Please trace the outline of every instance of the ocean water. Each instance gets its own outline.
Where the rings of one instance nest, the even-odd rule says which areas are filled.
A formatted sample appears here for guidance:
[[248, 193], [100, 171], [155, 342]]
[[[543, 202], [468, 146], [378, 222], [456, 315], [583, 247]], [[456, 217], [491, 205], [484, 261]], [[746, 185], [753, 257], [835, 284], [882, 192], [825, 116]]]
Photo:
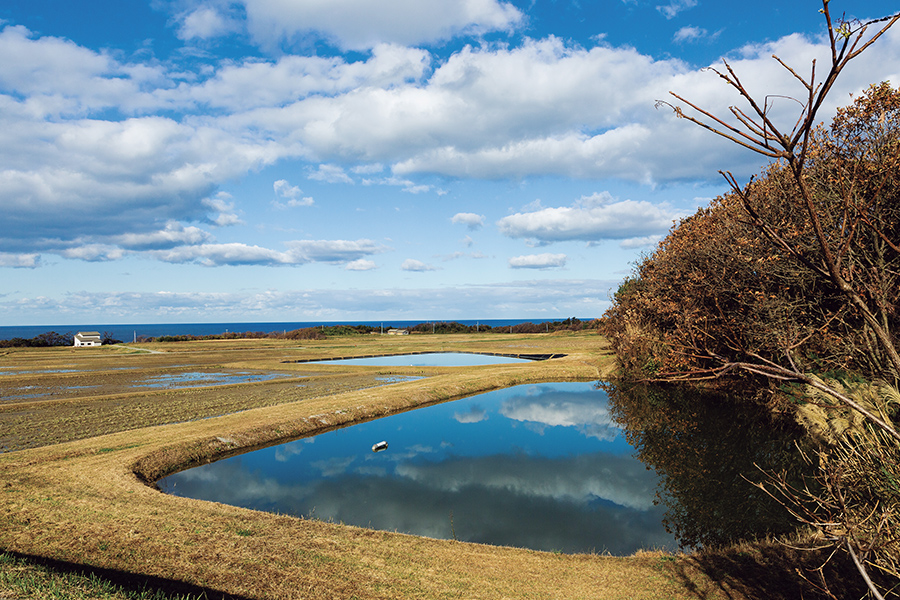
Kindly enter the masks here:
[[[74, 334], [80, 331], [97, 331], [102, 334], [108, 332], [116, 339], [128, 342], [141, 337], [157, 337], [167, 335], [217, 335], [229, 332], [260, 332], [264, 333], [281, 332], [317, 326], [352, 325], [366, 325], [383, 329], [411, 327], [421, 323], [444, 322], [427, 320], [406, 320], [382, 321], [294, 322], [201, 323], [113, 324], [38, 325], [20, 326], [0, 326], [0, 339], [24, 338], [29, 339], [48, 332], [55, 332], [59, 334]], [[538, 323], [564, 321], [565, 317], [556, 319], [510, 319], [454, 320], [462, 324], [474, 326], [480, 324], [492, 327], [511, 326], [523, 323]]]

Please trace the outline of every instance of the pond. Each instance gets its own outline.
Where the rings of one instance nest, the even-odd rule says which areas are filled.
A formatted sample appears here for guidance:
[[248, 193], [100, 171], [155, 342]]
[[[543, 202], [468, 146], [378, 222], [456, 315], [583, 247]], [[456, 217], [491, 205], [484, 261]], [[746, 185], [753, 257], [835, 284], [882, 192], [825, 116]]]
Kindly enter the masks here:
[[[411, 411], [230, 458], [177, 473], [157, 482], [161, 490], [168, 493], [250, 508], [431, 537], [563, 552], [606, 552], [625, 556], [641, 548], [677, 549], [677, 543], [662, 525], [663, 509], [653, 504], [659, 478], [633, 456], [633, 450], [610, 415], [605, 392], [592, 383], [550, 383], [514, 387]], [[372, 445], [387, 441], [387, 449], [374, 453]]]
[[432, 353], [404, 354], [384, 356], [338, 359], [319, 361], [311, 361], [306, 364], [316, 364], [339, 363], [343, 365], [376, 366], [409, 366], [413, 367], [432, 366], [478, 366], [532, 362], [527, 359], [515, 357], [483, 354], [454, 352], [436, 352]]

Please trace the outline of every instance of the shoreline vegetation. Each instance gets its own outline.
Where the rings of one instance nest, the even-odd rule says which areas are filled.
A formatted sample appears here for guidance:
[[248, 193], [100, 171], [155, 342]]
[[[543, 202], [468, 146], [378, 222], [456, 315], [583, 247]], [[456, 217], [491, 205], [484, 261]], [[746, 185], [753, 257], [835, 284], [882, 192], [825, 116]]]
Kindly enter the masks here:
[[[817, 124], [816, 113], [835, 78], [849, 62], [900, 20], [900, 13], [867, 23], [831, 21], [827, 0], [822, 1], [833, 55], [825, 78], [804, 80], [790, 67], [782, 63], [809, 91], [792, 131], [779, 132], [765, 110], [772, 95], [755, 99], [730, 67], [714, 72], [752, 107], [746, 113], [731, 108], [741, 126], [730, 126], [713, 114], [673, 93], [681, 105], [669, 105], [680, 117], [774, 160], [744, 186], [730, 173], [723, 173], [732, 190], [675, 224], [653, 252], [643, 256], [615, 294], [602, 328], [616, 352], [620, 378], [676, 386], [738, 390], [776, 412], [792, 417], [804, 432], [796, 440], [805, 468], [763, 470], [765, 480], [755, 483], [755, 493], [772, 497], [800, 524], [815, 531], [830, 560], [844, 560], [867, 589], [865, 596], [881, 600], [900, 597], [900, 343], [900, 210], [900, 89], [887, 81], [871, 85], [838, 110], [830, 125]], [[810, 584], [838, 598], [828, 577], [811, 575]]]
[[[625, 558], [598, 554], [570, 555], [431, 539], [249, 510], [161, 494], [152, 485], [159, 477], [190, 464], [496, 388], [541, 381], [598, 381], [612, 376], [615, 362], [605, 338], [592, 331], [547, 334], [335, 337], [324, 340], [247, 339], [149, 343], [155, 353], [142, 353], [123, 345], [81, 349], [56, 347], [7, 349], [0, 359], [3, 389], [39, 380], [56, 395], [0, 403], [0, 431], [8, 451], [0, 453], [0, 598], [42, 597], [76, 598], [107, 597], [79, 586], [129, 584], [108, 597], [311, 598], [643, 598], [652, 599], [797, 597], [804, 584], [793, 568], [800, 561], [816, 561], [771, 541], [685, 554], [669, 554], [649, 549]], [[287, 362], [302, 358], [430, 351], [560, 353], [566, 357], [531, 363], [474, 367], [375, 367]], [[127, 389], [137, 374], [212, 370], [283, 372], [285, 378], [216, 386], [151, 391]], [[375, 376], [416, 375], [424, 378], [390, 385], [372, 385]], [[64, 398], [59, 391], [92, 378], [103, 384]], [[38, 580], [48, 582], [38, 591], [22, 591]]]

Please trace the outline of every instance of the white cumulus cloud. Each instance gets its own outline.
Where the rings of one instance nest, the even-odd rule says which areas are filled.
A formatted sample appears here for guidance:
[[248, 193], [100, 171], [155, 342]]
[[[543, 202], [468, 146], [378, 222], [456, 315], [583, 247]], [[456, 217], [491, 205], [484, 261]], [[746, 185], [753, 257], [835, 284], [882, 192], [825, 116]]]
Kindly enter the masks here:
[[682, 11], [698, 6], [698, 0], [671, 0], [669, 4], [656, 6], [657, 10], [664, 15], [666, 19], [671, 19], [678, 15]]
[[140, 233], [128, 233], [110, 238], [118, 245], [131, 250], [161, 249], [184, 245], [195, 245], [210, 241], [212, 235], [196, 227], [185, 227], [181, 224], [176, 222], [168, 222], [164, 229], [152, 232]]
[[364, 257], [385, 251], [384, 247], [370, 240], [295, 240], [286, 243], [288, 250], [280, 251], [255, 245], [240, 243], [209, 243], [179, 246], [171, 249], [153, 251], [151, 254], [160, 260], [172, 263], [184, 263], [195, 262], [207, 266], [240, 265], [261, 265], [268, 266], [291, 265], [301, 265], [314, 262], [329, 263], [352, 263]]
[[532, 269], [541, 269], [560, 268], [565, 266], [567, 259], [566, 254], [556, 254], [545, 253], [541, 254], [517, 256], [509, 259], [509, 267], [516, 269], [521, 269], [525, 268]]
[[316, 170], [308, 175], [309, 179], [331, 183], [353, 183], [353, 179], [347, 174], [342, 167], [332, 164], [320, 164]]
[[[274, 191], [279, 197], [287, 199], [286, 206], [291, 207], [304, 206], [310, 206], [314, 204], [313, 198], [309, 196], [304, 196], [301, 189], [297, 186], [293, 186], [286, 180], [282, 179], [274, 182], [273, 187]], [[276, 206], [285, 206], [276, 201]]]
[[485, 216], [472, 213], [461, 212], [454, 215], [450, 221], [454, 224], [462, 224], [467, 226], [471, 230], [476, 230], [481, 228], [484, 224]]
[[423, 272], [436, 270], [436, 267], [433, 266], [416, 259], [407, 259], [403, 261], [400, 270], [414, 272]]
[[448, 2], [444, 0], [384, 0], [377, 2], [366, 0], [240, 0], [247, 12], [249, 30], [258, 43], [269, 46], [310, 36], [323, 36], [345, 49], [368, 49], [378, 43], [387, 41], [406, 45], [414, 45], [445, 40], [460, 34], [476, 34], [514, 29], [524, 21], [522, 13], [510, 3], [493, 0], [467, 0]]
[[225, 14], [216, 7], [212, 6], [202, 6], [177, 16], [179, 22], [178, 37], [184, 40], [199, 39], [208, 39], [240, 31], [243, 27], [233, 16]]
[[686, 26], [679, 29], [674, 35], [673, 39], [677, 42], [692, 42], [704, 39], [709, 35], [706, 29], [693, 26]]
[[368, 239], [359, 240], [301, 240], [288, 242], [291, 254], [298, 259], [311, 262], [340, 263], [349, 263], [371, 255], [381, 253], [388, 249], [384, 246]]
[[[147, 250], [161, 259], [230, 264], [230, 257], [260, 264], [292, 264], [309, 259], [303, 246], [280, 250], [217, 243], [196, 224], [238, 225], [246, 214], [220, 187], [281, 161], [298, 160], [314, 180], [347, 184], [362, 176], [371, 184], [399, 186], [409, 193], [445, 192], [436, 187], [442, 176], [479, 179], [540, 177], [616, 178], [650, 184], [715, 178], [723, 165], [740, 177], [758, 170], [759, 159], [653, 106], [672, 89], [724, 116], [736, 99], [716, 76], [674, 59], [656, 59], [631, 48], [602, 43], [586, 48], [553, 36], [508, 44], [466, 46], [437, 61], [427, 49], [409, 47], [410, 39], [435, 40], [466, 32], [509, 30], [523, 25], [520, 11], [499, 0], [393, 0], [375, 4], [358, 0], [323, 2], [184, 0], [177, 3], [175, 24], [186, 38], [207, 39], [228, 30], [244, 8], [251, 32], [268, 40], [287, 39], [316, 29], [347, 46], [365, 47], [367, 52], [346, 56], [299, 56], [286, 49], [273, 56], [178, 65], [85, 47], [60, 37], [40, 36], [19, 25], [0, 24], [0, 203], [7, 226], [0, 233], [0, 261], [9, 265], [40, 266], [39, 254], [53, 252], [95, 261]], [[678, 216], [672, 209], [639, 200], [581, 201], [569, 205], [522, 210], [498, 221], [503, 235], [540, 242], [620, 240], [631, 248], [664, 233]], [[788, 131], [796, 119], [797, 81], [771, 58], [774, 53], [803, 72], [813, 59], [827, 59], [829, 49], [816, 39], [795, 35], [735, 50], [731, 64], [749, 90], [770, 95], [769, 117]], [[839, 104], [874, 81], [900, 78], [900, 28], [894, 28], [842, 75], [820, 116], [827, 120]], [[313, 202], [285, 179], [275, 197], [295, 205]], [[374, 250], [348, 248], [334, 261], [344, 265], [368, 257]], [[666, 16], [692, 7], [696, 0], [677, 0], [659, 7]], [[472, 213], [458, 213], [455, 223], [476, 227]], [[682, 28], [682, 40], [704, 33], [700, 29]]]
[[376, 262], [368, 259], [358, 259], [348, 263], [345, 267], [346, 270], [353, 271], [364, 271], [373, 270], [377, 268]]
[[25, 268], [37, 268], [40, 264], [40, 255], [32, 253], [28, 254], [19, 254], [0, 252], [0, 267]]
[[575, 240], [593, 242], [609, 239], [628, 239], [662, 233], [669, 229], [679, 215], [670, 209], [645, 201], [617, 200], [605, 193], [584, 197], [570, 206], [541, 208], [532, 211], [516, 213], [500, 219], [497, 224], [501, 233], [509, 237], [533, 239], [541, 243]]

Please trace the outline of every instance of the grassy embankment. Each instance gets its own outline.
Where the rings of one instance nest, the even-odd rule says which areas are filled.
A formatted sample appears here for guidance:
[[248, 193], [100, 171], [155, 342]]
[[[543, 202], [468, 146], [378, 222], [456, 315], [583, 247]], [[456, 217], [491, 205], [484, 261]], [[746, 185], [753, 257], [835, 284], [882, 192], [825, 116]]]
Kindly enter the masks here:
[[[276, 340], [196, 342], [146, 346], [161, 353], [143, 353], [129, 347], [25, 349], [0, 354], [3, 397], [20, 396], [0, 403], [0, 466], [0, 550], [15, 554], [0, 555], [0, 598], [19, 597], [12, 571], [46, 572], [32, 560], [49, 561], [51, 578], [88, 567], [88, 581], [126, 581], [135, 586], [238, 598], [647, 598], [764, 598], [796, 591], [797, 580], [781, 564], [785, 556], [769, 547], [677, 556], [648, 551], [631, 557], [567, 555], [437, 540], [266, 513], [163, 495], [146, 483], [185, 464], [492, 389], [536, 381], [595, 380], [607, 376], [613, 363], [602, 338], [594, 334], [535, 335], [369, 336], [297, 343]], [[338, 363], [319, 365], [289, 362], [307, 358], [416, 352], [442, 350], [506, 353], [566, 353], [567, 357], [536, 363], [460, 368], [351, 367]], [[133, 384], [149, 376], [196, 372], [250, 371], [284, 373], [286, 378], [177, 390], [134, 389]], [[378, 379], [387, 375], [417, 375], [424, 379], [386, 386]], [[101, 592], [73, 593], [70, 598], [105, 597]]]

